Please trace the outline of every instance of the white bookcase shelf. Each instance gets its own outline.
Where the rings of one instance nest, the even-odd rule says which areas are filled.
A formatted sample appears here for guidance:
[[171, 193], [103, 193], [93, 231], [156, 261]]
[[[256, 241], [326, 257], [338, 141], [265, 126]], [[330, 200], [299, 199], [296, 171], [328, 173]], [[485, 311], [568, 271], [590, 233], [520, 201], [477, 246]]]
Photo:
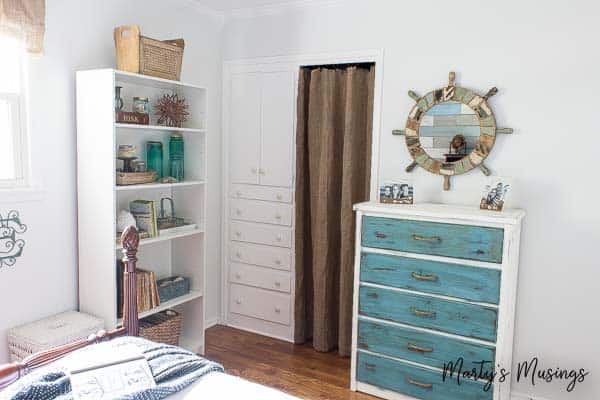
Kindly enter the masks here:
[[[206, 129], [207, 89], [200, 86], [109, 69], [77, 71], [78, 221], [79, 243], [79, 298], [81, 311], [103, 318], [107, 329], [116, 328], [121, 322], [117, 317], [117, 291], [116, 260], [122, 257], [120, 244], [116, 239], [116, 219], [120, 210], [127, 209], [131, 201], [139, 199], [155, 201], [158, 209], [162, 197], [173, 197], [176, 215], [198, 225], [195, 229], [177, 231], [141, 240], [138, 255], [138, 268], [154, 271], [158, 279], [178, 275], [190, 278], [191, 293], [163, 303], [158, 307], [140, 314], [141, 318], [172, 308], [183, 314], [183, 326], [180, 344], [192, 351], [204, 352], [204, 344], [206, 244], [204, 226], [206, 215]], [[121, 162], [115, 158], [119, 144], [129, 144], [136, 146], [139, 159], [145, 160], [145, 149], [147, 141], [161, 141], [163, 145], [163, 173], [168, 173], [168, 143], [172, 132], [183, 133], [185, 157], [185, 181], [165, 184], [159, 182], [139, 185], [116, 186], [116, 172]], [[189, 104], [189, 118], [180, 129], [158, 125], [152, 107], [161, 95], [176, 93]], [[115, 86], [121, 86], [121, 97], [124, 103], [123, 110], [131, 110], [133, 96], [149, 97], [151, 109], [149, 125], [115, 123]]]
[[142, 125], [136, 124], [116, 123], [115, 126], [120, 129], [126, 129], [147, 130], [151, 130], [173, 132], [178, 132], [199, 133], [205, 133], [205, 129], [193, 128], [186, 128], [170, 127], [159, 125]]

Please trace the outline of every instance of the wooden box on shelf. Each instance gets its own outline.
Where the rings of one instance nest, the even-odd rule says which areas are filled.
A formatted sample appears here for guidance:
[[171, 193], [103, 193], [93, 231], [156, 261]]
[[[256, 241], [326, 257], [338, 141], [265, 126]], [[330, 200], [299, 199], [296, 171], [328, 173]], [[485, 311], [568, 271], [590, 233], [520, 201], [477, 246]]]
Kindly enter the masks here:
[[147, 114], [134, 112], [124, 111], [116, 111], [116, 122], [119, 123], [131, 124], [142, 125], [149, 125], [149, 115]]
[[136, 172], [123, 172], [119, 171], [116, 175], [116, 184], [120, 186], [129, 185], [133, 185], [151, 183], [156, 180], [156, 171]]

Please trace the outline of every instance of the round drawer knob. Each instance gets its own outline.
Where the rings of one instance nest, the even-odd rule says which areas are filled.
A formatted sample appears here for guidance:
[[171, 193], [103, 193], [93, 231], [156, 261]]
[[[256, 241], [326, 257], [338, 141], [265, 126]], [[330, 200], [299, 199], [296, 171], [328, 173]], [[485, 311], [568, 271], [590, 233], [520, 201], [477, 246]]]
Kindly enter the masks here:
[[276, 214], [275, 217], [277, 220], [281, 220], [282, 216], [280, 214]]
[[242, 258], [242, 254], [240, 252], [236, 252], [236, 257], [240, 259]]
[[241, 236], [241, 232], [240, 231], [236, 231], [235, 234], [238, 238], [239, 237]]
[[239, 217], [242, 213], [243, 212], [239, 209], [236, 209], [236, 213]]
[[235, 278], [239, 280], [240, 278], [241, 280], [241, 275], [238, 273], [236, 273], [235, 276]]
[[275, 262], [276, 265], [281, 265], [282, 262], [280, 261], [282, 260], [276, 259]]
[[254, 175], [255, 174], [257, 173], [257, 168], [253, 167], [252, 166], [251, 171]]
[[281, 286], [281, 282], [277, 281], [275, 281], [275, 285], [276, 287], [280, 287]]
[[242, 303], [241, 299], [236, 299], [235, 302], [236, 304], [240, 305]]
[[279, 234], [276, 238], [277, 243], [278, 242], [281, 242], [282, 240], [282, 238]]
[[281, 309], [280, 308], [276, 306], [274, 310], [275, 310], [275, 312], [279, 314], [281, 311]]
[[278, 200], [282, 200], [283, 196], [281, 194], [277, 194], [279, 195], [276, 195], [276, 199]]
[[242, 192], [241, 191], [237, 191], [236, 194], [237, 197], [241, 197], [242, 196]]

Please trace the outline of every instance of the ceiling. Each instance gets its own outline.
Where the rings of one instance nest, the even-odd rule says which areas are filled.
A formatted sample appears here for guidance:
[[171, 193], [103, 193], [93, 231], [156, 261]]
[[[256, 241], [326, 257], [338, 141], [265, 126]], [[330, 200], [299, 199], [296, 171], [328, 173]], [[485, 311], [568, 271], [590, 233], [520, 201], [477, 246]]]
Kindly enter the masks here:
[[193, 0], [201, 6], [207, 7], [216, 11], [226, 13], [236, 10], [243, 9], [249, 9], [267, 6], [276, 6], [297, 3], [297, 1], [283, 0]]

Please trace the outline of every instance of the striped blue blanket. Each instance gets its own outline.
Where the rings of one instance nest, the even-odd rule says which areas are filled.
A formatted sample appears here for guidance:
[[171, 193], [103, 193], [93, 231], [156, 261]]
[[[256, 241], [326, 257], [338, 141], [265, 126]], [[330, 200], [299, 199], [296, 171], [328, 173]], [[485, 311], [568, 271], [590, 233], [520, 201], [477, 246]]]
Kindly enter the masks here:
[[201, 377], [213, 371], [223, 371], [223, 366], [205, 359], [178, 347], [155, 343], [144, 339], [131, 337], [124, 337], [90, 346], [72, 353], [68, 356], [48, 366], [42, 368], [26, 376], [0, 393], [0, 399], [21, 400], [73, 400], [68, 372], [83, 358], [87, 360], [98, 360], [99, 364], [105, 359], [107, 354], [114, 354], [127, 348], [129, 351], [133, 345], [144, 355], [148, 362], [157, 386], [149, 389], [119, 397], [119, 400], [159, 400], [180, 391]]

